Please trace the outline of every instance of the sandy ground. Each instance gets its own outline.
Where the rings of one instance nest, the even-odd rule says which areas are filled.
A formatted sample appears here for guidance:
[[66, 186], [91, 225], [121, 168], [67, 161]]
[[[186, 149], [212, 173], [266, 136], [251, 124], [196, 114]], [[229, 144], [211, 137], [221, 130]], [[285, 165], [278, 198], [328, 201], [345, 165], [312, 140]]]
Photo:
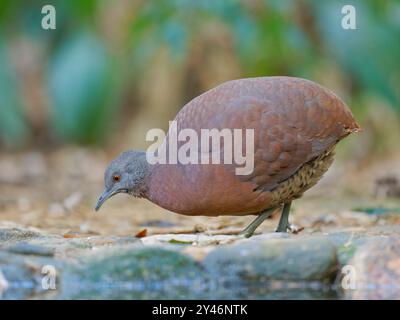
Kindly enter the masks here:
[[[204, 232], [212, 234], [227, 234], [236, 232], [247, 225], [254, 217], [188, 217], [169, 212], [143, 199], [135, 199], [126, 195], [119, 195], [108, 201], [97, 214], [94, 210], [95, 203], [103, 187], [103, 172], [110, 158], [103, 151], [73, 147], [46, 152], [30, 151], [14, 153], [0, 153], [0, 226], [17, 226], [31, 227], [54, 233], [70, 236], [105, 235], [134, 235], [146, 228], [148, 235], [163, 233], [181, 233]], [[365, 161], [347, 161], [339, 158], [318, 185], [307, 192], [302, 199], [295, 201], [292, 210], [292, 223], [305, 228], [302, 232], [310, 232], [352, 227], [366, 227], [374, 225], [400, 224], [400, 215], [398, 211], [400, 207], [400, 154], [388, 157]], [[257, 231], [264, 232], [272, 232], [276, 227], [279, 217], [277, 215], [264, 223]], [[374, 209], [384, 208], [395, 214], [383, 215], [360, 213], [360, 209]], [[387, 180], [379, 182], [383, 178]]]

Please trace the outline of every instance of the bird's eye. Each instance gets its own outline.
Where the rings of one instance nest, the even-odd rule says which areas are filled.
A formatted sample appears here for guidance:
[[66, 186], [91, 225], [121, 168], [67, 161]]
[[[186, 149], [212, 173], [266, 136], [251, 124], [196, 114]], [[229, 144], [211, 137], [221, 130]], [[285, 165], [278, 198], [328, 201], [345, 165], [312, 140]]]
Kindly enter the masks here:
[[114, 175], [113, 178], [114, 183], [115, 182], [119, 182], [121, 180], [121, 176], [119, 175]]

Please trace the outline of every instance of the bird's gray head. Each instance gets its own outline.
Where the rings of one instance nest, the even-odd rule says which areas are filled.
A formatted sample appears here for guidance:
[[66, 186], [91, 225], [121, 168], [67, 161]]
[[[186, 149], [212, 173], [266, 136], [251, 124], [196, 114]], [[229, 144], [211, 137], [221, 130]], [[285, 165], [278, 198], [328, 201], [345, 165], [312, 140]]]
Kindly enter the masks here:
[[103, 203], [112, 196], [118, 193], [127, 193], [137, 197], [144, 197], [146, 193], [146, 178], [148, 174], [149, 168], [146, 158], [146, 153], [141, 151], [126, 151], [121, 154], [110, 163], [105, 172], [104, 178], [105, 182], [105, 189], [98, 201], [95, 210], [99, 210]]

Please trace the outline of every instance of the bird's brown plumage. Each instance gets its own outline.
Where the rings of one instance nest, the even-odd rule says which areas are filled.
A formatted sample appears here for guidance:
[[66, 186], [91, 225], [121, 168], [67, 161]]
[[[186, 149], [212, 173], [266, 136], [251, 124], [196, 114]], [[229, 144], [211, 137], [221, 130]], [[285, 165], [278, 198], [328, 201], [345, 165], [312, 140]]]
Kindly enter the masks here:
[[197, 97], [185, 105], [175, 118], [179, 130], [189, 128], [196, 130], [200, 136], [200, 129], [254, 129], [254, 172], [246, 176], [235, 175], [234, 166], [221, 164], [154, 165], [147, 182], [149, 200], [169, 210], [186, 215], [237, 215], [256, 214], [265, 209], [298, 197], [307, 189], [316, 183], [332, 162], [333, 150], [338, 141], [359, 128], [348, 107], [331, 91], [313, 82], [303, 79], [287, 77], [264, 77], [243, 79], [226, 82]]

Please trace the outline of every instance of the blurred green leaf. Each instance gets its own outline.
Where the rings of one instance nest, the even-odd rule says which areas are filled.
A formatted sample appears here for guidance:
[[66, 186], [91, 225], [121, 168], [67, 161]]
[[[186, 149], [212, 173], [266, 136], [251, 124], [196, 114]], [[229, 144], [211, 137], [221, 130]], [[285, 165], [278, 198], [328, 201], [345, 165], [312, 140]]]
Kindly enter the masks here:
[[344, 1], [331, 1], [314, 2], [316, 11], [316, 18], [320, 32], [322, 42], [325, 44], [329, 59], [338, 61], [341, 66], [356, 80], [364, 87], [386, 98], [389, 103], [400, 111], [400, 94], [398, 82], [392, 81], [393, 78], [399, 79], [400, 75], [400, 43], [399, 38], [400, 34], [396, 33], [395, 28], [389, 24], [385, 19], [380, 19], [374, 9], [374, 2], [355, 0], [352, 4], [356, 9], [357, 30], [346, 30], [341, 27], [341, 20], [343, 16], [341, 13], [341, 7], [347, 3]]
[[352, 210], [359, 212], [363, 212], [372, 215], [381, 215], [393, 213], [400, 213], [400, 208], [392, 208], [374, 207], [368, 207], [362, 208], [364, 207], [358, 207], [360, 208], [355, 208]]
[[173, 244], [184, 245], [188, 245], [194, 243], [191, 241], [184, 241], [180, 240], [172, 239], [168, 241], [168, 243]]
[[23, 110], [20, 99], [19, 100], [20, 94], [18, 87], [17, 78], [5, 46], [4, 38], [0, 35], [0, 116], [0, 141], [7, 145], [18, 145], [23, 143], [27, 137], [28, 131], [25, 119], [23, 114]]
[[[142, 79], [141, 75], [150, 69], [154, 55], [162, 48], [168, 47], [174, 64], [202, 63], [203, 59], [188, 59], [199, 37], [207, 38], [206, 31], [219, 32], [222, 36], [212, 37], [212, 41], [227, 41], [217, 50], [230, 50], [232, 40], [234, 52], [226, 52], [238, 65], [242, 77], [274, 75], [288, 75], [304, 77], [320, 82], [325, 72], [339, 68], [326, 82], [342, 81], [346, 83], [345, 91], [353, 108], [358, 105], [364, 111], [362, 97], [378, 95], [384, 98], [390, 106], [400, 111], [400, 40], [400, 2], [396, 0], [355, 0], [350, 3], [356, 7], [357, 21], [357, 30], [345, 30], [341, 28], [342, 6], [349, 3], [344, 0], [304, 0], [299, 2], [290, 0], [259, 0], [255, 1], [237, 0], [222, 1], [206, 0], [199, 1], [175, 0], [139, 1], [132, 5], [124, 4], [130, 11], [120, 12], [105, 1], [90, 0], [52, 1], [57, 11], [57, 30], [43, 31], [40, 22], [42, 5], [47, 4], [41, 0], [27, 3], [21, 0], [11, 2], [0, 1], [0, 28], [10, 42], [18, 45], [35, 42], [34, 48], [40, 48], [32, 54], [33, 63], [50, 60], [48, 75], [48, 91], [51, 96], [52, 125], [57, 136], [67, 141], [96, 142], [106, 135], [116, 111], [112, 108], [113, 100], [120, 92], [124, 92], [123, 101], [138, 101], [138, 84]], [[0, 103], [7, 101], [7, 106], [1, 104], [0, 139], [7, 140], [10, 144], [26, 136], [27, 128], [19, 100], [18, 82], [6, 56], [0, 63], [3, 93], [0, 92]], [[118, 61], [113, 61], [107, 46], [119, 57]], [[210, 47], [205, 51], [212, 56], [214, 48]], [[214, 28], [206, 28], [211, 23]]]
[[62, 44], [50, 65], [49, 72], [49, 88], [53, 103], [53, 117], [54, 129], [59, 137], [79, 142], [95, 143], [102, 139], [109, 128], [109, 123], [113, 116], [112, 99], [115, 88], [115, 83], [113, 73], [113, 64], [110, 55], [100, 40], [91, 33], [83, 33], [72, 38]]

